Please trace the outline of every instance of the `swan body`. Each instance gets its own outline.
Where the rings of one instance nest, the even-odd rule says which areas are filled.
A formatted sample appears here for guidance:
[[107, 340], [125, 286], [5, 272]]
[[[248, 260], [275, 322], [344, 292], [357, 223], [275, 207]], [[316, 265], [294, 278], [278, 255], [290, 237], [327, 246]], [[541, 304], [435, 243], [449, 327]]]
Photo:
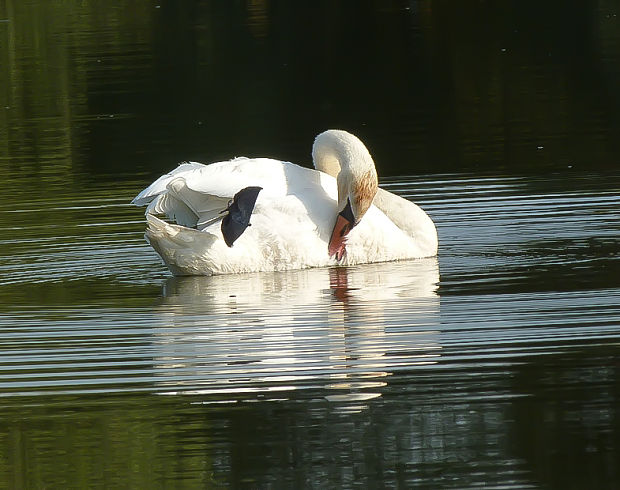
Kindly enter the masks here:
[[[145, 237], [175, 275], [204, 275], [298, 269], [336, 265], [348, 265], [435, 256], [437, 249], [437, 234], [432, 220], [415, 204], [377, 187], [376, 171], [369, 153], [359, 139], [345, 131], [329, 130], [317, 136], [312, 150], [316, 170], [268, 158], [240, 158], [208, 165], [192, 162], [182, 164], [147, 187], [132, 202], [137, 205], [146, 205], [147, 228]], [[241, 189], [261, 187], [250, 217], [250, 224], [230, 247], [225, 243], [221, 223], [222, 213]], [[164, 214], [176, 223], [169, 223], [158, 218], [156, 214]]]

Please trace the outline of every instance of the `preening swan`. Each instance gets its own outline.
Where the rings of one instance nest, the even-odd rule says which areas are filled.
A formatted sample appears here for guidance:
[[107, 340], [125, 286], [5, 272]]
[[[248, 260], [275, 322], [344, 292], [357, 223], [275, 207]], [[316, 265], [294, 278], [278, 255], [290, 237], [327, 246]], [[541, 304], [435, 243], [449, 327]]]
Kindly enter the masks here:
[[[346, 131], [329, 130], [317, 135], [312, 150], [315, 170], [268, 158], [241, 158], [205, 165], [193, 162], [182, 164], [169, 173], [162, 176], [132, 200], [135, 205], [146, 205], [147, 230], [145, 236], [174, 275], [203, 275], [296, 269], [334, 265], [348, 265], [434, 256], [437, 252], [437, 234], [434, 224], [427, 214], [415, 204], [378, 187], [377, 173], [370, 153], [359, 139]], [[177, 224], [162, 221], [155, 214], [165, 214]]]

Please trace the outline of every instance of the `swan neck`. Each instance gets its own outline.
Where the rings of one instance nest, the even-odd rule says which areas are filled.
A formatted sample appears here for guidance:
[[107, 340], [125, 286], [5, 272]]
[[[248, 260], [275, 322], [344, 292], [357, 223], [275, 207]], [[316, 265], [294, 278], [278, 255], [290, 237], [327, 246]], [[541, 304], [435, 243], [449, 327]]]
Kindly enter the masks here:
[[378, 180], [373, 160], [363, 143], [355, 136], [347, 132], [339, 130], [329, 130], [318, 135], [314, 142], [312, 154], [315, 168], [336, 178], [338, 182], [338, 207], [341, 211], [349, 198], [357, 221], [362, 217], [370, 205], [378, 187]]
[[338, 176], [341, 170], [341, 166], [340, 159], [342, 158], [334, 148], [328, 145], [318, 144], [313, 145], [313, 162], [315, 169], [325, 173], [335, 178]]
[[318, 135], [315, 140], [312, 150], [313, 161], [315, 169], [323, 172], [336, 178], [341, 173], [351, 172], [361, 174], [369, 171], [376, 173], [373, 160], [363, 143], [354, 135], [345, 131], [339, 130], [328, 130]]

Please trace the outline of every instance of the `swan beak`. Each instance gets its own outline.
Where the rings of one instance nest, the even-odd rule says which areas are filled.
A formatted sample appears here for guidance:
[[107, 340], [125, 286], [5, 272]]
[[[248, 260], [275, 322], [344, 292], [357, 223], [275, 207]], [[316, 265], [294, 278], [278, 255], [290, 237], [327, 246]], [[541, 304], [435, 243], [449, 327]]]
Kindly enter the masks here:
[[329, 243], [328, 248], [329, 256], [335, 256], [337, 261], [341, 260], [344, 255], [346, 250], [344, 241], [346, 236], [352, 227], [350, 222], [342, 216], [338, 215]]
[[355, 222], [351, 208], [350, 202], [349, 200], [342, 212], [338, 214], [330, 239], [328, 246], [328, 252], [330, 257], [335, 256], [336, 260], [340, 261], [343, 257], [346, 251], [345, 239], [347, 235], [354, 226]]

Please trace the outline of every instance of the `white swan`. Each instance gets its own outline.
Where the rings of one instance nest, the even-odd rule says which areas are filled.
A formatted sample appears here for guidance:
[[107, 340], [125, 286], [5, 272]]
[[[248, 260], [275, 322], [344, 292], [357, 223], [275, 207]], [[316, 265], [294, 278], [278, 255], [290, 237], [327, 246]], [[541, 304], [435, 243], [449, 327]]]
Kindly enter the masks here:
[[[205, 275], [260, 271], [270, 271], [377, 262], [434, 256], [437, 252], [437, 234], [433, 221], [418, 206], [378, 187], [374, 163], [367, 149], [357, 137], [342, 130], [327, 130], [316, 137], [312, 152], [316, 171], [290, 163], [266, 158], [241, 158], [205, 165], [198, 163], [185, 163], [158, 179], [132, 200], [135, 205], [147, 205], [146, 214], [148, 225], [145, 236], [174, 275]], [[222, 225], [222, 212], [230, 209], [228, 221], [234, 224], [246, 213], [251, 226], [237, 225], [235, 236], [230, 237]], [[239, 190], [261, 188], [253, 208], [253, 199], [240, 198]], [[157, 218], [154, 214], [165, 214], [178, 224], [168, 223]], [[238, 202], [241, 214], [233, 211]]]

